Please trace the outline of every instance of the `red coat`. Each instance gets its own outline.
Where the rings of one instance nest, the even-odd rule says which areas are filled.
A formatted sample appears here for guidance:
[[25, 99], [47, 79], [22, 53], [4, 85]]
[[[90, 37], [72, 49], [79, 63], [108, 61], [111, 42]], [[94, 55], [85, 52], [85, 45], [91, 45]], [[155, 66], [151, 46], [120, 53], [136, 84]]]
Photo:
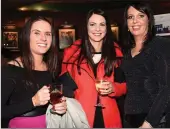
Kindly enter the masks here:
[[[64, 56], [62, 66], [62, 73], [69, 71], [70, 74], [75, 81], [78, 87], [78, 88], [75, 92], [75, 97], [81, 104], [87, 116], [88, 121], [92, 129], [93, 125], [95, 112], [95, 105], [97, 101], [97, 92], [95, 86], [95, 77], [93, 73], [93, 70], [88, 65], [86, 60], [84, 60], [80, 66], [81, 74], [81, 75], [78, 74], [77, 67], [77, 60], [75, 63], [74, 61], [79, 53], [80, 51], [79, 47], [77, 46], [81, 44], [81, 40], [77, 40], [75, 43], [64, 51]], [[112, 82], [115, 90], [116, 91], [108, 96], [102, 96], [101, 98], [101, 102], [105, 107], [106, 108], [102, 109], [105, 126], [107, 128], [121, 128], [122, 126], [118, 107], [115, 99], [110, 97], [116, 96], [120, 96], [126, 93], [126, 87], [125, 83], [115, 83], [114, 80], [114, 73], [107, 79]], [[101, 60], [97, 68], [97, 77], [100, 77], [104, 75], [104, 65], [103, 60]], [[122, 56], [120, 49], [116, 48], [116, 53], [118, 57]]]

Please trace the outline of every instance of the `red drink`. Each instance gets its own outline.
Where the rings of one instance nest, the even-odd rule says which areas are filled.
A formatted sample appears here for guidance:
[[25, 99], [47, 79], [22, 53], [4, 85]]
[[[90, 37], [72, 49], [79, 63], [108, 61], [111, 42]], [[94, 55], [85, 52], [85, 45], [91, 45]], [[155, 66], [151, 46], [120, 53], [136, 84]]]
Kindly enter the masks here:
[[55, 90], [51, 92], [50, 95], [50, 101], [52, 105], [56, 104], [61, 102], [61, 97], [63, 96], [61, 92], [57, 90]]

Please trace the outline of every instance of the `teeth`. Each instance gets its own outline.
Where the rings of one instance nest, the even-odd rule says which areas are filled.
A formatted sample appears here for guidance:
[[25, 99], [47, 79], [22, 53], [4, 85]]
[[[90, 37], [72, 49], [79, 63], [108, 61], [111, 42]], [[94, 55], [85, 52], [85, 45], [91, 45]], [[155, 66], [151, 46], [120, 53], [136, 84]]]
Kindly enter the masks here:
[[44, 44], [38, 43], [39, 46], [43, 46], [44, 47], [48, 45], [46, 44]]
[[139, 27], [137, 26], [133, 26], [134, 29], [139, 29]]
[[96, 36], [102, 35], [100, 34], [93, 34]]

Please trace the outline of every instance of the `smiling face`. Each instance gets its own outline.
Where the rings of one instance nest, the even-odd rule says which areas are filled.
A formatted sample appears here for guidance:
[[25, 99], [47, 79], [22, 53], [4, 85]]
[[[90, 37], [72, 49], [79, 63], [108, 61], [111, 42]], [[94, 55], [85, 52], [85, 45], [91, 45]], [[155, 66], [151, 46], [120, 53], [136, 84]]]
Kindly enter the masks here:
[[100, 15], [96, 14], [93, 14], [89, 19], [88, 24], [87, 26], [89, 39], [91, 43], [100, 43], [102, 42], [104, 37], [105, 37], [107, 29], [106, 28], [106, 21], [104, 17]]
[[133, 7], [132, 6], [128, 9], [127, 16], [127, 22], [128, 28], [131, 33], [134, 37], [141, 36], [141, 37], [145, 37], [148, 31], [148, 26], [149, 22], [148, 17], [146, 14], [141, 12], [137, 10]]
[[48, 22], [41, 20], [34, 22], [32, 25], [30, 33], [30, 49], [32, 54], [35, 55], [35, 54], [38, 55], [42, 55], [46, 53], [49, 49], [51, 45], [52, 41], [51, 25]]

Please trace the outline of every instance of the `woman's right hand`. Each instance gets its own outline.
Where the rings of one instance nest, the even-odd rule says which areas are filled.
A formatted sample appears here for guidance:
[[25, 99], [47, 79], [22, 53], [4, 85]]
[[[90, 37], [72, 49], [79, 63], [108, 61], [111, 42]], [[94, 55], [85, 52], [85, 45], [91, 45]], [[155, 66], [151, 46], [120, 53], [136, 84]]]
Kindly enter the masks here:
[[43, 86], [32, 98], [33, 105], [35, 106], [39, 106], [47, 104], [50, 99], [50, 92], [49, 87], [45, 86]]

